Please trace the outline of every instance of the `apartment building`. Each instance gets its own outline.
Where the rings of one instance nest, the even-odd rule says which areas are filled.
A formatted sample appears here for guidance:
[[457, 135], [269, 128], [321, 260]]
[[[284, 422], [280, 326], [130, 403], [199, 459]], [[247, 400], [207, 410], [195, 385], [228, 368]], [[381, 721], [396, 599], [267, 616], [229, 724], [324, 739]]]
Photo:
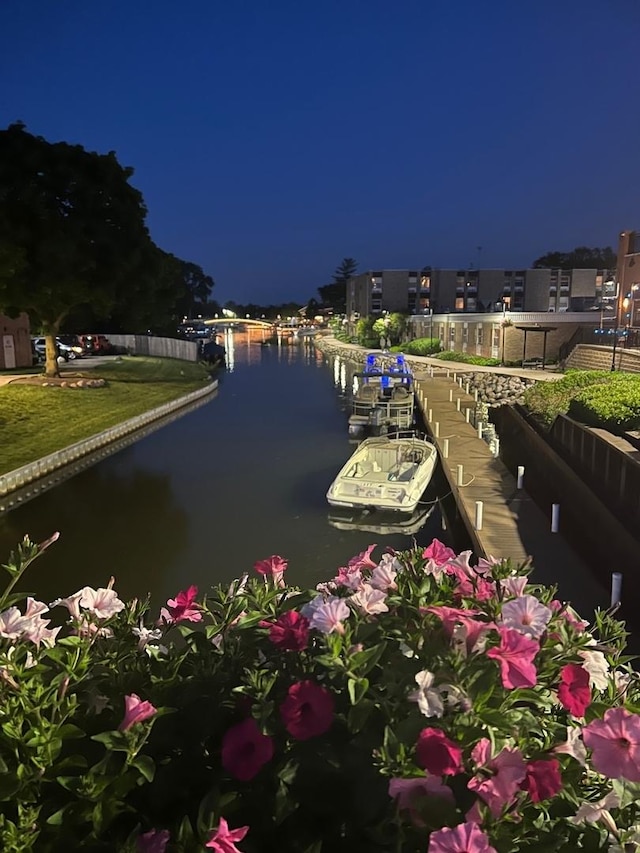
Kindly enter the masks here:
[[619, 238], [616, 273], [618, 285], [617, 294], [619, 298], [619, 304], [618, 308], [620, 324], [640, 329], [640, 231], [625, 230], [620, 233]]
[[[387, 311], [408, 314], [449, 313], [486, 313], [508, 311], [554, 312], [587, 311], [598, 307], [604, 298], [615, 295], [615, 271], [590, 269], [561, 270], [557, 269], [475, 269], [459, 270], [427, 268], [420, 270], [371, 270], [353, 277], [347, 284], [347, 316], [369, 316]], [[640, 282], [640, 254], [638, 254], [638, 278]], [[640, 309], [640, 285], [637, 289]], [[640, 234], [637, 243], [640, 249]]]

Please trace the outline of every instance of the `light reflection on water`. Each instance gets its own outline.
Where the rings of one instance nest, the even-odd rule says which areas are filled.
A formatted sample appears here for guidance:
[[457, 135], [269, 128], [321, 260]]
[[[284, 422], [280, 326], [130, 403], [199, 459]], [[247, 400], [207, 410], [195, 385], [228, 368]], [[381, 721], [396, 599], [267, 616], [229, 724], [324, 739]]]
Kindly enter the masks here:
[[[0, 558], [1, 562], [26, 532], [38, 542], [60, 529], [62, 538], [35, 564], [24, 586], [46, 600], [71, 593], [85, 584], [104, 585], [115, 574], [117, 590], [125, 597], [151, 592], [156, 603], [195, 582], [202, 591], [215, 582], [228, 581], [251, 569], [255, 561], [276, 553], [288, 559], [290, 582], [306, 585], [331, 577], [350, 557], [377, 541], [379, 556], [386, 547], [407, 548], [415, 541], [426, 545], [435, 536], [451, 544], [437, 507], [418, 532], [389, 534], [330, 524], [326, 490], [353, 448], [348, 437], [348, 396], [354, 367], [338, 359], [331, 363], [307, 341], [266, 345], [239, 332], [224, 336], [228, 364], [215, 399], [0, 518]], [[434, 492], [424, 497], [434, 501]]]

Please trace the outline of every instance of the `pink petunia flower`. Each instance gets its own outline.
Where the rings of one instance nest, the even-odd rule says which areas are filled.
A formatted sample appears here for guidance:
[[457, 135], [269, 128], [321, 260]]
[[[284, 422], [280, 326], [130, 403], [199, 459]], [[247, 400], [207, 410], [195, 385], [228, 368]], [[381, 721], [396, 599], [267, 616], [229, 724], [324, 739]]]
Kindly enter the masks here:
[[25, 619], [18, 607], [12, 606], [0, 614], [0, 636], [4, 638], [14, 640], [20, 637], [24, 628], [25, 623]]
[[319, 596], [303, 608], [302, 613], [310, 620], [310, 627], [326, 634], [335, 631], [340, 634], [344, 633], [343, 621], [351, 614], [345, 600], [335, 596], [324, 598]]
[[478, 575], [468, 576], [457, 569], [453, 572], [459, 580], [455, 590], [456, 596], [460, 598], [470, 598], [476, 601], [488, 601], [495, 597], [496, 593], [496, 588], [494, 582]]
[[419, 807], [424, 800], [431, 797], [438, 797], [454, 805], [454, 796], [452, 790], [439, 778], [431, 776], [421, 776], [409, 778], [390, 778], [388, 792], [390, 797], [396, 800], [399, 811], [408, 811], [412, 821], [417, 827], [425, 825], [419, 814]]
[[585, 712], [591, 703], [590, 677], [588, 671], [578, 664], [567, 664], [561, 670], [561, 683], [557, 691], [558, 699], [563, 707], [576, 717], [584, 717]]
[[369, 568], [371, 569], [375, 568], [377, 564], [371, 558], [371, 553], [378, 544], [372, 544], [364, 551], [350, 559], [348, 563], [348, 568], [351, 570], [358, 569], [360, 570]]
[[[382, 561], [373, 571], [369, 581], [372, 587], [384, 591], [397, 589], [396, 579], [397, 575], [397, 569], [393, 567], [394, 561]], [[384, 555], [385, 557], [390, 555]]]
[[363, 583], [361, 589], [356, 593], [349, 597], [349, 601], [361, 614], [368, 615], [376, 615], [384, 612], [388, 612], [389, 609], [385, 602], [386, 597], [386, 593], [379, 589], [375, 589], [370, 583]]
[[254, 569], [257, 573], [262, 575], [266, 580], [271, 579], [276, 586], [284, 587], [284, 573], [288, 566], [288, 562], [279, 555], [273, 555], [266, 559], [258, 561], [254, 564]]
[[423, 551], [422, 555], [423, 559], [432, 561], [438, 566], [443, 566], [452, 559], [455, 559], [456, 555], [454, 551], [437, 539], [434, 539], [430, 545]]
[[166, 607], [162, 608], [160, 612], [160, 621], [170, 625], [179, 623], [184, 621], [197, 622], [202, 621], [202, 614], [199, 607], [195, 602], [198, 594], [198, 586], [192, 585], [187, 589], [178, 593], [175, 599], [168, 599]]
[[309, 620], [295, 610], [290, 610], [279, 616], [274, 623], [262, 622], [260, 626], [269, 627], [269, 640], [277, 647], [283, 650], [300, 651], [307, 647], [310, 627]]
[[534, 639], [539, 639], [545, 631], [552, 615], [552, 611], [544, 605], [533, 595], [523, 595], [503, 604], [499, 622], [506, 627], [516, 630]]
[[280, 707], [280, 713], [288, 732], [295, 738], [302, 741], [325, 733], [330, 728], [333, 721], [335, 704], [333, 696], [330, 691], [311, 680], [306, 680], [291, 685], [286, 698]]
[[500, 580], [500, 586], [505, 596], [519, 597], [523, 595], [528, 582], [528, 576], [516, 576], [514, 575]]
[[562, 788], [562, 781], [558, 759], [529, 761], [526, 765], [526, 775], [521, 785], [522, 789], [528, 792], [532, 802], [537, 803], [555, 796]]
[[434, 776], [456, 775], [463, 770], [462, 749], [449, 739], [441, 729], [427, 727], [420, 732], [416, 746], [416, 764]]
[[489, 839], [476, 823], [468, 822], [452, 828], [446, 827], [431, 833], [429, 840], [428, 853], [497, 853], [496, 849], [489, 843]]
[[272, 738], [262, 733], [253, 717], [250, 717], [227, 730], [222, 739], [222, 765], [229, 774], [240, 781], [249, 781], [255, 777], [264, 765], [270, 761], [273, 755], [274, 747]]
[[608, 778], [615, 779], [625, 779], [632, 782], [640, 782], [640, 715], [631, 713], [623, 708], [617, 707], [606, 710], [603, 718], [594, 720], [582, 729], [582, 735], [585, 745], [592, 750], [591, 762], [595, 770]]
[[539, 643], [521, 634], [515, 630], [507, 628], [499, 628], [500, 646], [491, 648], [487, 653], [487, 657], [498, 661], [500, 665], [502, 682], [503, 686], [508, 689], [512, 689], [520, 687], [534, 687], [537, 682], [537, 671], [533, 660], [540, 650]]
[[360, 589], [363, 583], [363, 578], [361, 570], [358, 568], [353, 569], [342, 567], [338, 570], [338, 574], [334, 578], [332, 583], [334, 589], [339, 586], [354, 591], [356, 591]]
[[150, 718], [156, 714], [157, 710], [150, 702], [144, 701], [135, 694], [124, 696], [125, 706], [125, 715], [118, 728], [122, 732], [126, 731], [136, 724]]
[[578, 633], [582, 633], [588, 627], [589, 623], [581, 618], [571, 606], [556, 599], [550, 602], [549, 606], [553, 613], [563, 618], [567, 623], [571, 627]]
[[609, 809], [620, 807], [620, 794], [615, 791], [610, 791], [606, 796], [595, 802], [585, 802], [579, 808], [575, 816], [570, 819], [572, 823], [596, 823], [603, 819], [606, 821], [609, 816]]
[[486, 803], [494, 817], [499, 817], [505, 807], [511, 803], [520, 787], [520, 783], [525, 779], [526, 769], [522, 754], [519, 749], [505, 748], [495, 757], [491, 757], [491, 742], [486, 738], [482, 738], [472, 751], [471, 755], [480, 772], [470, 780], [467, 787], [476, 793]]
[[83, 594], [83, 589], [74, 594], [65, 598], [56, 599], [50, 606], [52, 607], [62, 605], [66, 607], [72, 619], [79, 620], [81, 616], [80, 609], [80, 600]]
[[157, 830], [153, 829], [137, 837], [136, 843], [136, 853], [165, 853], [166, 848], [170, 839], [170, 834], [168, 830]]
[[227, 821], [221, 816], [219, 822], [217, 829], [212, 834], [206, 843], [205, 847], [213, 850], [217, 853], [241, 853], [241, 851], [235, 846], [236, 842], [243, 840], [249, 830], [248, 826], [241, 827], [230, 831]]
[[82, 607], [88, 610], [99, 619], [107, 619], [123, 610], [126, 605], [118, 597], [116, 592], [110, 588], [99, 588], [96, 590], [86, 585], [81, 591], [80, 601], [79, 602]]

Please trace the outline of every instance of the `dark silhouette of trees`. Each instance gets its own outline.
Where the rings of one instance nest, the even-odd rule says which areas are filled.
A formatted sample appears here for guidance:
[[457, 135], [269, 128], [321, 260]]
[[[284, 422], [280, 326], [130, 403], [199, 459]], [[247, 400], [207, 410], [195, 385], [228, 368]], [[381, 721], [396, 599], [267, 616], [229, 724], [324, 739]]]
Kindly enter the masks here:
[[333, 274], [333, 283], [318, 288], [318, 292], [324, 306], [332, 308], [335, 313], [345, 313], [346, 309], [346, 285], [349, 279], [355, 275], [358, 265], [354, 258], [344, 258]]
[[129, 182], [134, 170], [118, 163], [114, 152], [102, 155], [65, 142], [51, 143], [27, 132], [23, 123], [17, 123], [0, 132], [0, 254], [11, 262], [0, 264], [0, 306], [11, 314], [25, 310], [39, 323], [47, 340], [46, 375], [58, 374], [54, 340], [65, 318], [74, 307], [89, 304], [96, 314], [107, 315], [123, 296], [149, 299], [154, 287], [150, 273], [157, 250], [150, 238], [145, 222], [146, 212], [142, 196]]
[[556, 268], [568, 270], [573, 269], [598, 269], [609, 270], [616, 269], [617, 256], [611, 247], [601, 248], [592, 248], [581, 246], [574, 249], [570, 252], [563, 252], [555, 251], [547, 253], [534, 261], [532, 267], [536, 269], [543, 268]]

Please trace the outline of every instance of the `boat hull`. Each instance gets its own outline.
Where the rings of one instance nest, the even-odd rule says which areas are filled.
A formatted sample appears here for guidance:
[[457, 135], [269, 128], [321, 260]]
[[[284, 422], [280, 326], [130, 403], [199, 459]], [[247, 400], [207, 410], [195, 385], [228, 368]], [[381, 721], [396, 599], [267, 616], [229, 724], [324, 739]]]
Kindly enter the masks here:
[[331, 506], [343, 508], [373, 508], [411, 515], [415, 511], [434, 473], [438, 458], [435, 446], [425, 439], [412, 436], [407, 438], [385, 437], [366, 438], [358, 447], [336, 477], [327, 493], [327, 501]]

